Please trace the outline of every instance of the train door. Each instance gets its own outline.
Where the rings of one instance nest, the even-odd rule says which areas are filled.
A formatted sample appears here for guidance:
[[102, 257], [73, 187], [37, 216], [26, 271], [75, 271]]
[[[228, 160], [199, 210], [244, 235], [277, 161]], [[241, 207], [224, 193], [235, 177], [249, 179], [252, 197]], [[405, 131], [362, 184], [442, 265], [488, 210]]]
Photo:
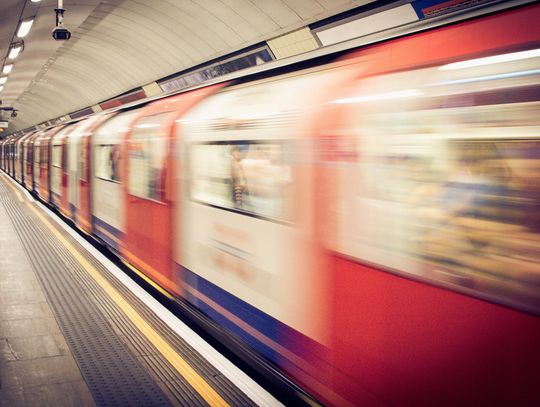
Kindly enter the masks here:
[[47, 202], [51, 202], [50, 177], [51, 145], [52, 139], [54, 136], [62, 127], [57, 127], [50, 129], [44, 133], [41, 139], [40, 152], [40, 184], [39, 197], [43, 200]]
[[25, 172], [26, 170], [25, 177], [25, 185], [28, 190], [31, 191], [33, 190], [34, 174], [34, 143], [39, 133], [38, 131], [34, 131], [32, 135], [27, 141], [26, 152], [26, 165]]
[[20, 163], [20, 182], [23, 186], [25, 183], [26, 168], [27, 156], [27, 140], [31, 137], [33, 132], [29, 132], [22, 137], [20, 141], [20, 159], [19, 157]]
[[179, 293], [179, 287], [172, 275], [172, 246], [178, 237], [178, 233], [173, 233], [174, 180], [178, 175], [178, 170], [173, 163], [173, 153], [175, 144], [174, 131], [176, 120], [187, 110], [207, 95], [216, 91], [217, 87], [211, 87], [158, 101], [146, 107], [132, 127], [131, 131], [127, 136], [126, 173], [128, 177], [126, 203], [127, 230], [123, 255], [128, 261], [151, 277], [163, 287], [172, 292]]
[[87, 120], [75, 125], [75, 129], [70, 134], [66, 144], [69, 144], [67, 161], [68, 181], [68, 196], [69, 216], [71, 220], [76, 221], [77, 209], [79, 206], [79, 199], [80, 191], [78, 185], [82, 171], [78, 170], [83, 167], [79, 163], [83, 161], [82, 152], [82, 139]]
[[10, 175], [15, 178], [15, 171], [16, 151], [16, 145], [17, 137], [15, 137], [11, 140], [10, 145]]
[[27, 138], [28, 134], [23, 134], [25, 135], [20, 136], [17, 142], [17, 150], [18, 154], [17, 155], [16, 178], [17, 181], [22, 184], [23, 180], [24, 158], [24, 140]]
[[15, 137], [13, 137], [9, 142], [9, 157], [8, 172], [11, 177], [13, 177], [14, 176], [13, 171], [14, 166], [13, 162], [14, 158], [14, 145]]
[[29, 189], [29, 183], [31, 182], [32, 156], [32, 147], [31, 142], [36, 131], [32, 131], [25, 140], [24, 143], [23, 169], [23, 184], [25, 188]]
[[13, 141], [13, 137], [8, 141], [7, 146], [7, 171], [10, 176], [12, 176], [12, 164], [13, 152], [12, 147]]
[[50, 131], [44, 134], [40, 144], [40, 171], [39, 190], [38, 194], [41, 199], [47, 202], [49, 201], [49, 167], [48, 169], [49, 161], [49, 142], [48, 135]]
[[89, 154], [91, 131], [96, 124], [100, 122], [109, 115], [104, 115], [100, 114], [91, 117], [79, 123], [69, 136], [68, 162], [69, 180], [69, 200], [70, 216], [79, 228], [90, 234], [91, 232], [89, 182], [90, 155]]
[[75, 209], [76, 213], [75, 218], [76, 225], [82, 230], [89, 234], [93, 232], [92, 226], [91, 195], [91, 158], [91, 142], [92, 132], [84, 132], [82, 136], [78, 141], [77, 145], [78, 167], [78, 184], [77, 188], [78, 192], [78, 200], [76, 197]]
[[127, 143], [127, 153], [128, 161], [127, 165], [128, 183], [126, 205], [127, 232], [126, 237], [126, 246], [123, 254], [129, 262], [143, 270], [161, 285], [170, 288], [170, 244], [172, 236], [171, 231], [171, 199], [168, 189], [170, 146], [170, 127], [174, 112], [168, 111], [146, 116], [139, 119], [134, 125]]
[[59, 210], [61, 210], [61, 201], [64, 183], [64, 170], [66, 154], [65, 143], [65, 138], [70, 129], [69, 125], [60, 130], [51, 138], [50, 145], [51, 150], [50, 153], [50, 166], [49, 164], [50, 178], [51, 204]]
[[62, 165], [60, 192], [60, 212], [69, 219], [71, 213], [69, 205], [69, 165], [68, 161], [69, 145], [69, 139], [75, 125], [71, 125], [66, 132], [62, 137], [61, 151], [62, 159], [61, 163]]
[[23, 142], [26, 135], [21, 135], [17, 140], [15, 144], [16, 153], [15, 160], [15, 180], [22, 184], [23, 155]]
[[3, 171], [4, 169], [4, 158], [5, 154], [4, 151], [4, 147], [6, 140], [5, 138], [0, 141], [0, 167]]
[[41, 133], [34, 139], [33, 150], [33, 170], [32, 185], [31, 190], [38, 195], [40, 187], [40, 173], [41, 167], [40, 163], [41, 157], [41, 152], [40, 148], [41, 144]]
[[91, 141], [92, 166], [91, 187], [91, 197], [92, 225], [93, 233], [115, 251], [120, 252], [126, 230], [125, 219], [125, 206], [123, 195], [124, 180], [120, 170], [121, 152], [121, 144], [126, 131], [138, 113], [138, 109], [121, 112], [106, 121], [96, 129]]
[[7, 174], [8, 173], [9, 175], [9, 171], [10, 151], [10, 145], [12, 136], [11, 138], [11, 136], [7, 138], [4, 147], [4, 154], [5, 152], [4, 161], [4, 168]]
[[50, 183], [51, 197], [50, 202], [56, 209], [60, 209], [60, 189], [62, 174], [62, 143], [61, 136], [64, 131], [60, 131], [56, 136], [51, 139], [50, 147], [51, 151], [50, 155], [51, 161], [49, 166], [50, 176]]

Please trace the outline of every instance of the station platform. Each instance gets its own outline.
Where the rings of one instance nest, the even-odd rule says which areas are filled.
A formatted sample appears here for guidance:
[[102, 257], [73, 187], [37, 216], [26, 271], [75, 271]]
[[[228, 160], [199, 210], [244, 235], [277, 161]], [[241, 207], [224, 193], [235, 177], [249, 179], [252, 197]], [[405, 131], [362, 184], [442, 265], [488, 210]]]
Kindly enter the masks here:
[[204, 341], [91, 245], [6, 175], [1, 172], [0, 179], [0, 406], [9, 406], [221, 406], [282, 405], [275, 398]]

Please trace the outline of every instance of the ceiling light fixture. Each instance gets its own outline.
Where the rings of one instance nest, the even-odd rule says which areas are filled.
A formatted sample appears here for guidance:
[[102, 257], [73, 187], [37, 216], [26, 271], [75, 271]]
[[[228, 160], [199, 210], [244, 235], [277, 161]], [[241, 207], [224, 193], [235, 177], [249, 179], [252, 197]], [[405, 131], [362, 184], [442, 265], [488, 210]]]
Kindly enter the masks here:
[[24, 43], [25, 42], [22, 41], [18, 42], [11, 44], [11, 48], [9, 51], [8, 59], [14, 59], [18, 57], [20, 53], [24, 50]]
[[8, 78], [6, 77], [1, 77], [0, 80], [0, 85], [1, 85], [5, 84]]
[[0, 93], [4, 88], [4, 86], [2, 85], [0, 85]]
[[19, 54], [19, 53], [23, 51], [24, 47], [24, 42], [20, 42], [12, 44], [8, 57], [10, 59], [15, 59]]
[[21, 21], [18, 32], [17, 33], [17, 37], [22, 38], [24, 38], [29, 32], [34, 21], [33, 17], [32, 19]]
[[13, 65], [14, 64], [8, 64], [4, 66], [2, 72], [7, 75], [8, 74], [12, 71]]

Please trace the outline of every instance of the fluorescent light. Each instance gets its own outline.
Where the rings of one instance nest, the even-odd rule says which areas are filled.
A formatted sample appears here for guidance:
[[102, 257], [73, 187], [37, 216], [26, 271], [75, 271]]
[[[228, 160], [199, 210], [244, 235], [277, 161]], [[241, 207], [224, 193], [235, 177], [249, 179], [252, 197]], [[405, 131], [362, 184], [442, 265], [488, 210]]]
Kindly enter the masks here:
[[8, 64], [3, 67], [3, 71], [1, 71], [5, 74], [9, 74], [11, 71], [13, 67], [13, 64]]
[[31, 2], [36, 3], [42, 1], [40, 0], [31, 0]]
[[438, 68], [441, 70], [452, 70], [468, 68], [481, 66], [486, 65], [519, 60], [537, 57], [540, 57], [540, 49], [533, 49], [535, 50], [524, 51], [505, 54], [497, 55], [493, 56], [462, 61], [445, 65]]
[[0, 80], [0, 85], [1, 85], [5, 84], [8, 78], [6, 77], [1, 77]]
[[22, 50], [22, 45], [18, 45], [13, 47], [12, 47], [9, 53], [8, 58], [11, 59], [15, 59], [19, 54]]
[[423, 94], [422, 92], [416, 89], [410, 89], [406, 90], [391, 92], [376, 94], [359, 96], [341, 99], [336, 100], [331, 103], [341, 104], [360, 103], [364, 102], [381, 100], [390, 99], [394, 99], [410, 97], [419, 96]]
[[29, 32], [32, 25], [34, 21], [34, 19], [29, 19], [31, 20], [22, 21], [20, 24], [17, 34], [18, 37], [21, 38], [25, 37]]
[[4, 86], [2, 85], [0, 85], [0, 93], [4, 88]]

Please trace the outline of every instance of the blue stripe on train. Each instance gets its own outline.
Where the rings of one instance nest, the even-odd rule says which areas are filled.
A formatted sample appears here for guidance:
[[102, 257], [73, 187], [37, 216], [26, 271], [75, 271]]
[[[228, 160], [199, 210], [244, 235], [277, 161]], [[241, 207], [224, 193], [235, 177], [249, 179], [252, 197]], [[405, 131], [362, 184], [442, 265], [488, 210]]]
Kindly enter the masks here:
[[105, 222], [95, 216], [92, 216], [92, 220], [95, 227], [93, 228], [94, 234], [104, 241], [108, 245], [118, 251], [119, 251], [119, 244], [114, 240], [100, 230], [100, 228], [106, 230], [109, 234], [114, 236], [118, 241], [121, 241], [123, 237], [123, 233], [117, 229]]
[[[282, 346], [298, 356], [306, 360], [322, 359], [325, 347], [317, 342], [233, 295], [194, 273], [186, 268], [176, 264], [176, 268], [183, 274], [184, 282], [225, 309], [268, 338]], [[209, 317], [226, 329], [240, 338], [257, 351], [275, 364], [282, 365], [284, 356], [247, 332], [224, 315], [187, 291], [186, 299], [193, 304]]]
[[[181, 269], [184, 275], [185, 283], [206, 296], [269, 338], [276, 342], [279, 340], [279, 328], [284, 325], [277, 320], [236, 297], [180, 265], [175, 266]], [[237, 336], [249, 345], [274, 363], [278, 363], [279, 355], [272, 349], [255, 338], [235, 324], [223, 315], [201, 300], [187, 292], [186, 299], [196, 306], [200, 310], [223, 327]]]

